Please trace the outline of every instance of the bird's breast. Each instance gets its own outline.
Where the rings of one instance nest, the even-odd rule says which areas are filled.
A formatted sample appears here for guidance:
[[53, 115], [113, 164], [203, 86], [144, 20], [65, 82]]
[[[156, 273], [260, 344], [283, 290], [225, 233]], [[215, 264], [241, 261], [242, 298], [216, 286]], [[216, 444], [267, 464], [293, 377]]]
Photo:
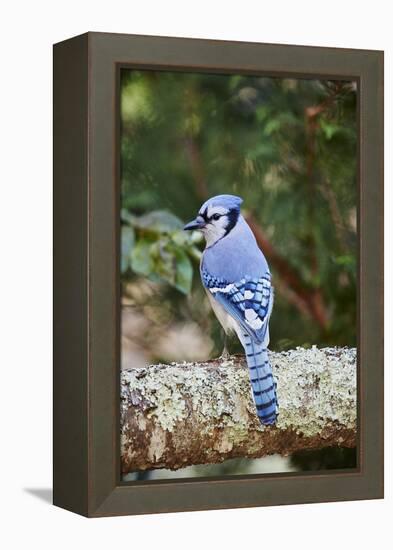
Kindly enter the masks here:
[[215, 300], [210, 291], [206, 289], [207, 295], [211, 306], [218, 320], [226, 333], [234, 332], [237, 333], [238, 325], [234, 319], [229, 315], [220, 303]]

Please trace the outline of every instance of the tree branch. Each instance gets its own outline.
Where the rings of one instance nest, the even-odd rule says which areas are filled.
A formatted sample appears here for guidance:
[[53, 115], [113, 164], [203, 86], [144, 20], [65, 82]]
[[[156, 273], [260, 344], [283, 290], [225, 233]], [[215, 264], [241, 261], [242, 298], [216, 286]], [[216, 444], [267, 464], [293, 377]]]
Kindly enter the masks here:
[[301, 349], [269, 354], [276, 379], [280, 413], [276, 427], [262, 427], [257, 418], [252, 400], [248, 372], [242, 357], [234, 356], [226, 364], [216, 360], [205, 363], [161, 364], [143, 368], [132, 368], [121, 373], [121, 460], [123, 473], [139, 470], [158, 468], [176, 469], [195, 464], [218, 463], [233, 457], [260, 457], [275, 453], [286, 455], [301, 449], [317, 449], [329, 446], [355, 447], [356, 441], [356, 349], [318, 348]]

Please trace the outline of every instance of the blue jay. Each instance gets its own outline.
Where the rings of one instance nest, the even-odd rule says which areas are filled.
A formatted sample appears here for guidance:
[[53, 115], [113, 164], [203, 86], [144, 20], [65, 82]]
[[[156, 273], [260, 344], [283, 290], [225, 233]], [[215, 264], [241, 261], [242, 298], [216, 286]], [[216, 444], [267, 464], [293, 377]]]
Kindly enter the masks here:
[[196, 218], [185, 226], [184, 230], [198, 230], [203, 233], [206, 243], [200, 266], [201, 278], [211, 305], [226, 334], [234, 330], [244, 347], [257, 414], [262, 424], [270, 425], [276, 422], [278, 411], [276, 387], [268, 357], [267, 348], [269, 341], [269, 320], [273, 305], [273, 289], [268, 264], [256, 241], [252, 231], [240, 212], [241, 198], [233, 195], [221, 195], [210, 198], [202, 205]]

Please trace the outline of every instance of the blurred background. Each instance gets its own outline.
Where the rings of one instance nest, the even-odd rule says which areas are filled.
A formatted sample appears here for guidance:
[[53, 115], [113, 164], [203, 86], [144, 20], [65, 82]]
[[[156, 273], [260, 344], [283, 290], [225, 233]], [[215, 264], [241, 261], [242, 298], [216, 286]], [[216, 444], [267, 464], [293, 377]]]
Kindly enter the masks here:
[[[356, 258], [357, 250], [356, 217], [357, 135], [356, 82], [151, 71], [127, 70], [121, 72], [121, 235], [122, 337], [121, 363], [123, 369], [160, 362], [201, 360], [220, 355], [223, 341], [221, 329], [211, 310], [200, 281], [199, 264], [203, 243], [201, 235], [182, 231], [184, 223], [194, 218], [201, 204], [212, 195], [227, 193], [240, 195], [244, 199], [243, 212], [269, 262], [276, 291], [274, 308], [270, 324], [270, 349], [278, 351], [300, 346], [356, 346]], [[178, 472], [159, 471], [143, 473], [144, 478], [287, 471], [355, 467], [356, 450], [329, 449], [324, 451], [301, 453], [288, 458], [272, 457], [256, 460], [232, 460], [220, 465], [188, 468]], [[231, 353], [242, 352], [240, 344], [234, 338], [230, 343]], [[131, 474], [125, 479], [135, 479], [143, 474]]]

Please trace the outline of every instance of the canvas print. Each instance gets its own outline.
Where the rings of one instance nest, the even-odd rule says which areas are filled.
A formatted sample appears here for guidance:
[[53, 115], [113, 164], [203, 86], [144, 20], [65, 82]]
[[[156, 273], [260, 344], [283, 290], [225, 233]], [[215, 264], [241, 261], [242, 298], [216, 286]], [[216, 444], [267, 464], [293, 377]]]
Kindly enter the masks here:
[[357, 467], [357, 165], [357, 84], [351, 81], [147, 70], [123, 68], [120, 74], [119, 99], [120, 141], [120, 275], [121, 279], [120, 362], [120, 462], [123, 483], [163, 479], [332, 471]]

